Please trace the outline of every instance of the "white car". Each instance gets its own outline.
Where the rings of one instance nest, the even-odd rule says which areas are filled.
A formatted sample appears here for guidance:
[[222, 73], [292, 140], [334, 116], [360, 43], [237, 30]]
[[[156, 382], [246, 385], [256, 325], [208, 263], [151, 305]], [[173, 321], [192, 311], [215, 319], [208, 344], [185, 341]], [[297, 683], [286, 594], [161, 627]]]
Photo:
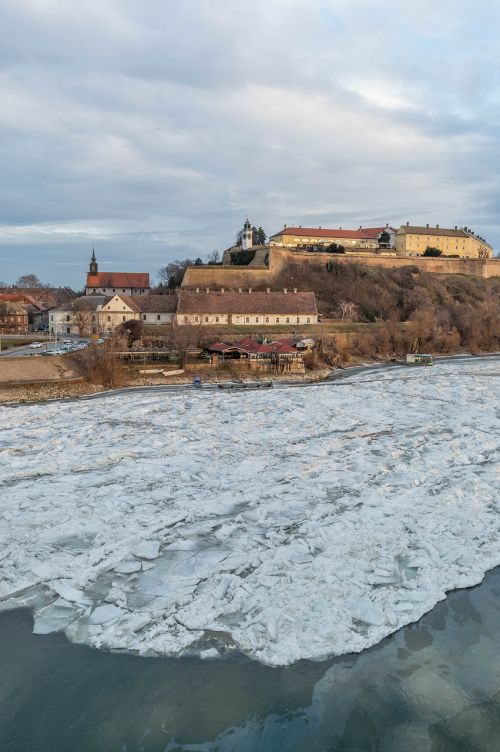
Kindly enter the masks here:
[[29, 348], [34, 349], [38, 349], [42, 347], [42, 343], [38, 342], [34, 342], [29, 345]]
[[73, 340], [69, 339], [65, 339], [62, 344], [69, 345], [73, 344]]

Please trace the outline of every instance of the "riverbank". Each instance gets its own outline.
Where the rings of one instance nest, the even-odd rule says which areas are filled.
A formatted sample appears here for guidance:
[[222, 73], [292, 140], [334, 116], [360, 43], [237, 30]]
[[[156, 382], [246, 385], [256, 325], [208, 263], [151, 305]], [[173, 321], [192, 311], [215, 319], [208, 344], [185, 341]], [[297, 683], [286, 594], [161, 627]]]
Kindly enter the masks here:
[[[0, 405], [19, 404], [32, 404], [56, 400], [71, 400], [79, 398], [119, 394], [123, 395], [140, 391], [148, 392], [157, 390], [164, 391], [171, 387], [175, 391], [180, 388], [191, 386], [195, 373], [191, 372], [168, 377], [161, 374], [150, 375], [138, 374], [134, 378], [129, 374], [120, 385], [112, 388], [93, 383], [82, 376], [56, 380], [50, 379], [27, 382], [4, 382], [0, 377]], [[302, 374], [273, 374], [271, 379], [265, 374], [249, 372], [246, 378], [240, 377], [244, 383], [250, 385], [272, 381], [275, 386], [304, 386], [331, 382], [373, 368], [391, 368], [405, 364], [399, 361], [363, 358], [352, 358], [350, 364], [344, 367], [330, 368], [318, 368]], [[234, 382], [234, 378], [224, 368], [203, 373], [203, 384], [207, 386]], [[448, 361], [462, 360], [474, 362], [479, 358], [493, 358], [500, 357], [500, 353], [486, 353], [474, 354], [464, 352], [446, 356], [435, 356], [436, 363]]]

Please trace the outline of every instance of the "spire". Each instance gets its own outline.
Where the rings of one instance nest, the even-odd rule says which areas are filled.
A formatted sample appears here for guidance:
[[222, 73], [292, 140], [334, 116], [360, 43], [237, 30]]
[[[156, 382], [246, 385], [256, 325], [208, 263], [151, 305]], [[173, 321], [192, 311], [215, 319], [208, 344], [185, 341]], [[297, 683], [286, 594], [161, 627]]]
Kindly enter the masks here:
[[95, 254], [95, 252], [94, 247], [92, 251], [91, 261], [89, 267], [89, 273], [92, 274], [97, 274], [98, 272], [98, 266]]

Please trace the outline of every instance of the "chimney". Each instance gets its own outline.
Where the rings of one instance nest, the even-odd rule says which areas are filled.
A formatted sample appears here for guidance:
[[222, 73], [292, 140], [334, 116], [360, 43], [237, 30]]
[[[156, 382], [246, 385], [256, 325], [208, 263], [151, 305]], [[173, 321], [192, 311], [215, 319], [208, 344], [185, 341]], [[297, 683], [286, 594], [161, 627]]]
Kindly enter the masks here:
[[270, 292], [270, 288], [269, 287], [267, 288], [266, 289], [267, 294], [271, 293]]
[[390, 227], [389, 226], [387, 222], [386, 224], [386, 228]]
[[196, 293], [199, 293], [200, 292], [200, 288], [198, 287], [196, 287]]
[[287, 294], [287, 288], [283, 288], [284, 295], [285, 294]]
[[210, 290], [207, 286], [206, 291], [207, 294], [208, 292], [209, 294]]
[[436, 227], [436, 229], [439, 229], [439, 224], [437, 224]]
[[302, 228], [302, 225], [299, 225], [299, 228]]
[[454, 228], [456, 231], [458, 228], [456, 224]]
[[362, 226], [360, 225], [358, 229], [361, 230], [362, 230]]
[[320, 225], [319, 227], [320, 231], [322, 228]]
[[429, 228], [429, 223], [428, 224], [427, 222], [426, 227]]
[[408, 220], [406, 224], [408, 227], [410, 223], [409, 222]]
[[224, 288], [222, 287], [220, 291], [223, 295], [224, 293]]
[[288, 228], [287, 227], [286, 223], [285, 225], [284, 223], [284, 229]]
[[297, 288], [293, 288], [293, 293], [296, 294], [297, 292]]

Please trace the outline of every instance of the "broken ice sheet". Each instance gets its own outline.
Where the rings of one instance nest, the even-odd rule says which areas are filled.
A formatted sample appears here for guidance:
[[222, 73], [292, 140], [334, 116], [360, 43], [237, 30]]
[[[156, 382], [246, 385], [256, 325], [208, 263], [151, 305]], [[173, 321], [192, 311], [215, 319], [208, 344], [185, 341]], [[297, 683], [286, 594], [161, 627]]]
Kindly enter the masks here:
[[[29, 603], [35, 610], [35, 631], [65, 630], [69, 638], [105, 648], [135, 651], [145, 654], [178, 654], [196, 644], [206, 657], [213, 647], [203, 636], [216, 633], [255, 659], [274, 665], [364, 649], [431, 608], [449, 589], [478, 583], [486, 570], [500, 563], [498, 497], [499, 437], [495, 409], [499, 395], [498, 363], [477, 358], [473, 364], [441, 363], [430, 369], [382, 369], [326, 386], [232, 394], [207, 392], [194, 399], [189, 393], [112, 395], [99, 400], [0, 409], [4, 446], [16, 445], [15, 457], [0, 466], [0, 609]], [[103, 416], [113, 415], [104, 433], [95, 429]], [[43, 442], [33, 442], [33, 428], [43, 432]]]

